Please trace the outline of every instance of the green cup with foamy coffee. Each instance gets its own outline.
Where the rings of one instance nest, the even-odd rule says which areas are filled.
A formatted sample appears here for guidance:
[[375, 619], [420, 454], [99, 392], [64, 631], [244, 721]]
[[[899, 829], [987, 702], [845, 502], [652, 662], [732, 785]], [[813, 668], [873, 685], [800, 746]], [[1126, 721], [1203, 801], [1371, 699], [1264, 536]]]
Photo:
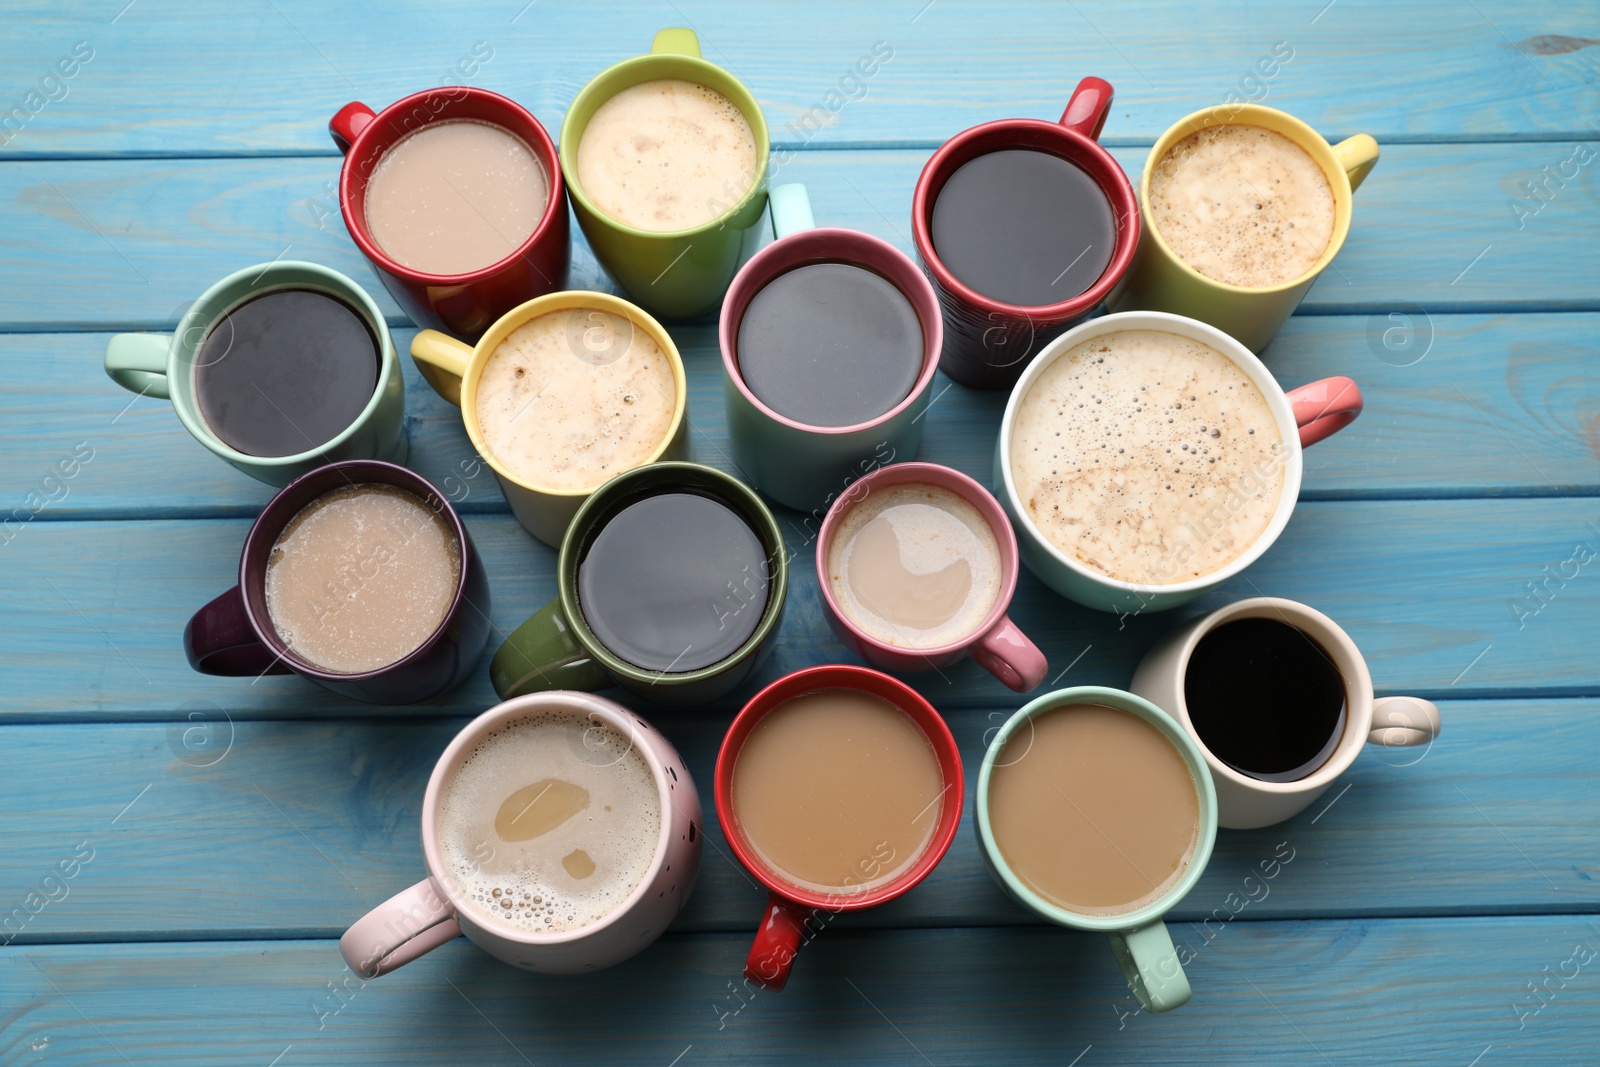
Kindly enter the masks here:
[[597, 75], [579, 93], [567, 110], [560, 134], [560, 161], [576, 217], [596, 256], [632, 299], [654, 315], [674, 319], [695, 318], [715, 311], [740, 264], [747, 234], [760, 220], [767, 203], [768, 127], [752, 92], [726, 70], [703, 59], [693, 30], [673, 27], [657, 33], [649, 54], [622, 61]]

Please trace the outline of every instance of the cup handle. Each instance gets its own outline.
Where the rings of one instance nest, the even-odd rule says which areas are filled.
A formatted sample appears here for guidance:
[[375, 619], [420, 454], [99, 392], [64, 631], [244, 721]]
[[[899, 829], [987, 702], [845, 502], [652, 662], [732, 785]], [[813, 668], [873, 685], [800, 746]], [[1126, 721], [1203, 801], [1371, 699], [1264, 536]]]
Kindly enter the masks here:
[[664, 28], [655, 35], [650, 52], [652, 54], [679, 54], [701, 59], [702, 55], [694, 30], [687, 28]]
[[1397, 696], [1376, 700], [1373, 704], [1372, 727], [1368, 736], [1368, 742], [1391, 747], [1420, 745], [1431, 743], [1439, 735], [1441, 728], [1440, 711], [1434, 703], [1420, 698]]
[[1091, 76], [1081, 80], [1075, 89], [1060, 119], [1061, 125], [1092, 140], [1097, 140], [1108, 116], [1114, 95], [1114, 90], [1110, 83], [1100, 78]]
[[805, 917], [801, 912], [801, 905], [775, 894], [769, 894], [769, 899], [746, 961], [744, 972], [746, 978], [764, 988], [777, 992], [783, 989], [788, 979], [793, 961], [805, 933]]
[[410, 346], [411, 355], [423, 377], [440, 396], [460, 408], [462, 380], [474, 350], [463, 342], [437, 331], [426, 329], [415, 335]]
[[816, 224], [806, 188], [802, 183], [787, 183], [771, 188], [768, 195], [772, 228], [775, 238], [781, 238], [798, 231], [814, 228]]
[[1302, 447], [1308, 447], [1334, 434], [1355, 420], [1363, 409], [1363, 397], [1357, 384], [1350, 378], [1338, 376], [1314, 381], [1286, 393], [1297, 425]]
[[452, 907], [434, 879], [430, 877], [397, 894], [359, 919], [340, 938], [340, 951], [350, 970], [363, 979], [370, 979], [396, 969], [459, 936], [461, 932]]
[[1341, 167], [1345, 170], [1352, 193], [1356, 190], [1376, 164], [1379, 158], [1379, 147], [1374, 138], [1365, 134], [1356, 134], [1330, 147]]
[[1190, 1001], [1191, 989], [1164, 922], [1158, 919], [1143, 926], [1127, 930], [1109, 932], [1107, 936], [1125, 979], [1144, 1009], [1153, 1013], [1165, 1012], [1181, 1006]]
[[172, 340], [170, 335], [139, 333], [115, 334], [108, 343], [104, 360], [105, 371], [117, 384], [134, 393], [162, 398], [170, 398], [166, 372]]
[[490, 665], [491, 682], [502, 700], [535, 692], [560, 689], [594, 692], [614, 684], [606, 671], [576, 639], [558, 597], [528, 619], [507, 638], [496, 653]]
[[241, 590], [236, 586], [211, 601], [194, 614], [185, 628], [183, 638], [185, 653], [191, 668], [203, 674], [234, 677], [292, 673], [292, 669], [278, 655], [261, 643], [250, 623]]
[[969, 649], [971, 657], [1015, 692], [1029, 692], [1040, 684], [1048, 670], [1048, 663], [1044, 654], [1006, 615]]
[[342, 154], [347, 154], [358, 135], [376, 117], [374, 112], [364, 104], [359, 102], [350, 102], [343, 107], [329, 120], [328, 127], [330, 135]]

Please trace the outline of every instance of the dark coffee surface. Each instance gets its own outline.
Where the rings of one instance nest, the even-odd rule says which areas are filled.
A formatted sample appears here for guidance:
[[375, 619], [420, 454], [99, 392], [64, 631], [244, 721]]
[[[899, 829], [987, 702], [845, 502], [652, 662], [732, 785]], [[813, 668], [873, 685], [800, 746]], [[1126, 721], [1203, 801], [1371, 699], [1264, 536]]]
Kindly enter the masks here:
[[931, 217], [931, 238], [938, 257], [959, 281], [990, 299], [1018, 306], [1047, 306], [1079, 296], [1099, 280], [1111, 258], [1116, 232], [1113, 208], [1097, 182], [1075, 164], [1041, 150], [1013, 149], [988, 153], [966, 162], [952, 174], [938, 194]]
[[622, 659], [645, 670], [680, 673], [716, 664], [733, 653], [753, 634], [765, 612], [770, 584], [767, 555], [757, 534], [733, 509], [712, 497], [686, 491], [668, 491], [631, 502], [612, 515], [589, 543], [578, 565], [578, 600], [586, 623], [605, 646]]
[[750, 389], [767, 407], [801, 423], [818, 426], [847, 426], [869, 421], [897, 406], [910, 392], [922, 370], [924, 336], [914, 307], [897, 287], [876, 272], [846, 263], [828, 262], [803, 265], [770, 280], [751, 300], [740, 321], [737, 356], [741, 376]]
[[1268, 618], [1248, 618], [1225, 623], [1205, 635], [1193, 651], [1185, 677], [1185, 698], [1191, 722], [1203, 743], [1217, 758], [1245, 775], [1268, 781], [1294, 781], [1308, 776], [1327, 760], [1342, 737], [1346, 715], [1346, 694], [1342, 676], [1326, 652], [1312, 638], [1289, 624]]
[[320, 447], [349, 427], [370, 402], [379, 374], [379, 345], [365, 318], [343, 300], [315, 289], [278, 289], [247, 300], [216, 321], [195, 356], [194, 385], [196, 401], [205, 422], [218, 438], [241, 453], [262, 457], [288, 456]]

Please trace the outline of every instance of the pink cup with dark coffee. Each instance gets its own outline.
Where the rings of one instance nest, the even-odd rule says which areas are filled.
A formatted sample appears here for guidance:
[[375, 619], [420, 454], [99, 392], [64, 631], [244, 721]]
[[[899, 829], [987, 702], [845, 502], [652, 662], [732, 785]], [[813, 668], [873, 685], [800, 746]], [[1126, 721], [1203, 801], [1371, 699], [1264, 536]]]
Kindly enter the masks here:
[[830, 508], [818, 537], [817, 570], [826, 619], [839, 639], [874, 666], [903, 674], [933, 670], [970, 656], [1013, 690], [1026, 693], [1040, 684], [1049, 669], [1045, 655], [1006, 615], [1017, 584], [1019, 560], [1016, 536], [1001, 506], [982, 485], [959, 471], [933, 463], [909, 462], [881, 468], [856, 481]]

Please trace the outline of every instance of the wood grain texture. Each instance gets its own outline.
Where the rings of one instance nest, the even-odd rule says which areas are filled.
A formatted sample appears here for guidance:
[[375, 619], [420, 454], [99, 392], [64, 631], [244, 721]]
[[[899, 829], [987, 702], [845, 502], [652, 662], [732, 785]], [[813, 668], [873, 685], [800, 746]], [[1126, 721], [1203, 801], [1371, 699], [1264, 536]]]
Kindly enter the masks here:
[[[26, 820], [0, 819], [0, 939], [28, 942], [336, 937], [364, 911], [424, 876], [418, 824], [426, 778], [461, 719], [414, 721], [233, 722], [197, 700], [194, 719], [170, 724], [7, 726], [0, 733], [28, 775], [0, 782], [0, 812], [32, 812]], [[1312, 919], [1600, 911], [1600, 774], [1591, 757], [1600, 741], [1600, 703], [1593, 701], [1445, 701], [1441, 738], [1428, 750], [1371, 748], [1324, 798], [1287, 824], [1256, 831], [1222, 831], [1209, 870], [1174, 915], [1214, 938], [1218, 924], [1270, 918]], [[710, 782], [727, 715], [703, 710], [652, 717], [682, 753], [706, 804], [704, 857], [697, 886], [675, 928], [681, 932], [752, 930], [765, 896], [734, 862], [713, 809]], [[1003, 896], [987, 874], [973, 827], [973, 797], [968, 794], [962, 829], [938, 870], [916, 891], [885, 907], [833, 919], [840, 929], [1018, 925], [1035, 920]], [[971, 782], [993, 732], [1015, 705], [947, 712]], [[30, 917], [14, 913], [57, 862], [79, 850], [93, 854], [60, 898]]]
[[[1595, 36], [1581, 7], [1532, 8], [1508, 2], [1403, 4], [1342, 0], [1336, 6], [1157, 2], [1130, 9], [1102, 0], [1070, 3], [897, 0], [892, 4], [790, 3], [763, 7], [760, 18], [711, 1], [582, 5], [475, 2], [448, 5], [400, 4], [376, 18], [357, 8], [293, 0], [236, 9], [222, 21], [171, 0], [142, 0], [132, 9], [28, 0], [9, 9], [30, 31], [6, 36], [0, 56], [15, 103], [79, 41], [89, 41], [95, 56], [0, 152], [36, 155], [332, 154], [325, 121], [352, 98], [377, 107], [420, 89], [463, 81], [456, 64], [493, 50], [464, 80], [516, 98], [555, 132], [571, 98], [601, 68], [647, 50], [655, 29], [672, 24], [697, 27], [706, 57], [735, 71], [756, 94], [780, 145], [935, 145], [966, 126], [1012, 115], [1057, 119], [1076, 80], [1092, 73], [1113, 82], [1118, 99], [1104, 136], [1117, 143], [1150, 143], [1178, 117], [1234, 93], [1294, 112], [1334, 138], [1367, 131], [1382, 141], [1593, 137], [1595, 52], [1527, 54], [1512, 46], [1536, 35]], [[846, 78], [880, 41], [893, 58], [860, 84]], [[1265, 79], [1255, 66], [1281, 41], [1293, 58]]]
[[[88, 1064], [929, 1063], [1551, 1064], [1592, 1062], [1599, 1037], [1600, 667], [1594, 654], [1600, 605], [1600, 166], [1551, 181], [1578, 141], [1600, 147], [1600, 28], [1583, 5], [1315, 0], [1310, 4], [976, 0], [726, 6], [710, 0], [334, 5], [287, 0], [215, 10], [163, 0], [88, 4], [16, 0], [0, 37], [0, 399], [0, 736], [10, 757], [0, 797], [0, 1064]], [[1345, 373], [1368, 397], [1360, 423], [1309, 453], [1302, 505], [1278, 546], [1246, 574], [1185, 610], [1123, 620], [1071, 606], [1024, 574], [1012, 615], [1051, 657], [1053, 683], [1125, 685], [1140, 654], [1169, 626], [1233, 599], [1264, 593], [1303, 599], [1339, 621], [1368, 655], [1379, 691], [1440, 699], [1445, 730], [1429, 750], [1369, 750], [1326, 798], [1281, 827], [1221, 834], [1211, 867], [1173, 916], [1196, 998], [1162, 1020], [1137, 1014], [1102, 938], [1037, 925], [986, 876], [970, 819], [928, 882], [885, 908], [836, 919], [802, 954], [787, 992], [753, 996], [737, 979], [762, 896], [733, 862], [710, 807], [711, 764], [740, 694], [692, 712], [641, 708], [680, 747], [708, 805], [701, 881], [672, 933], [606, 975], [555, 979], [507, 969], [462, 940], [374, 984], [349, 976], [332, 940], [360, 913], [422, 875], [417, 821], [427, 773], [449, 736], [495, 700], [485, 674], [424, 707], [385, 709], [340, 700], [297, 678], [206, 679], [184, 664], [178, 637], [190, 612], [234, 580], [241, 537], [271, 491], [204, 453], [163, 403], [121, 393], [99, 369], [110, 331], [171, 328], [191, 300], [225, 272], [276, 257], [314, 259], [350, 274], [381, 302], [403, 351], [413, 332], [345, 234], [332, 190], [340, 166], [324, 123], [351, 98], [377, 106], [427, 86], [461, 79], [519, 99], [555, 133], [573, 93], [603, 66], [644, 50], [655, 28], [686, 24], [753, 88], [772, 126], [777, 180], [807, 182], [820, 222], [869, 231], [908, 251], [912, 186], [931, 150], [961, 128], [1015, 114], [1054, 120], [1080, 76], [1105, 76], [1118, 92], [1103, 138], [1130, 175], [1169, 123], [1233, 93], [1289, 110], [1332, 138], [1373, 133], [1384, 157], [1359, 193], [1349, 242], [1264, 357], [1285, 386]], [[502, 634], [552, 595], [554, 554], [517, 528], [459, 423], [405, 360], [413, 465], [458, 502], [487, 561]], [[946, 714], [972, 773], [992, 729], [1023, 701], [968, 662], [910, 680]], [[850, 657], [822, 624], [805, 517], [779, 512], [798, 560], [781, 641], [762, 677]], [[1004, 396], [941, 391], [921, 455], [988, 480]], [[672, 324], [689, 368], [694, 458], [731, 471], [713, 326]], [[578, 234], [571, 285], [615, 290]], [[64, 83], [43, 81], [80, 40], [94, 57]], [[859, 85], [844, 79], [877, 42], [894, 54]], [[1275, 49], [1293, 58], [1259, 82], [1251, 70]], [[478, 69], [448, 73], [477, 47]]]
[[[1308, 452], [1301, 499], [1596, 494], [1600, 483], [1600, 315], [1436, 316], [1381, 312], [1366, 316], [1296, 316], [1267, 353], [1268, 364], [1287, 388], [1333, 374], [1353, 376], [1363, 388], [1367, 406], [1358, 424]], [[210, 455], [185, 431], [165, 401], [136, 398], [112, 384], [100, 368], [106, 333], [0, 335], [0, 360], [8, 385], [0, 394], [0, 468], [16, 472], [0, 505], [29, 508], [27, 493], [38, 491], [51, 501], [36, 519], [221, 517], [254, 515], [272, 491]], [[456, 411], [422, 381], [409, 357], [403, 356], [412, 465], [469, 513], [507, 513], [491, 473], [477, 461]], [[990, 483], [994, 437], [1006, 397], [956, 386], [939, 377], [919, 458], [960, 468]], [[672, 328], [690, 374], [691, 449], [697, 460], [735, 473], [727, 437], [720, 356], [709, 324]], [[37, 485], [82, 443], [94, 457], [59, 488]], [[414, 331], [399, 329], [395, 341], [405, 350]]]
[[[336, 158], [19, 162], [0, 167], [0, 216], [7, 228], [0, 254], [0, 332], [172, 327], [187, 304], [225, 273], [276, 258], [310, 259], [347, 273], [370, 291], [396, 324], [405, 321], [343, 229], [334, 189], [340, 167]], [[1570, 151], [1558, 145], [1450, 144], [1392, 146], [1357, 195], [1354, 221], [1346, 246], [1301, 304], [1305, 314], [1362, 313], [1417, 306], [1429, 313], [1600, 309], [1591, 281], [1600, 268], [1600, 165], [1583, 169], [1537, 213], [1520, 219], [1510, 205], [1518, 184]], [[805, 182], [819, 222], [867, 231], [911, 252], [909, 212], [916, 179], [930, 152], [920, 149], [798, 152], [773, 180]], [[611, 287], [575, 227], [573, 287]], [[1127, 172], [1137, 176], [1148, 152], [1143, 148], [1118, 148], [1112, 153]]]
[[[822, 1060], [867, 1064], [1083, 1063], [1466, 1064], [1489, 1050], [1504, 1063], [1583, 1063], [1592, 1060], [1593, 1019], [1600, 1005], [1593, 969], [1570, 961], [1600, 952], [1597, 925], [1580, 916], [1525, 919], [1350, 920], [1316, 923], [1242, 922], [1206, 944], [1180, 927], [1174, 933], [1198, 954], [1186, 969], [1195, 993], [1190, 1005], [1164, 1017], [1136, 1016], [1102, 936], [1039, 928], [850, 933], [826, 928], [801, 953], [786, 991], [751, 995], [737, 983], [748, 941], [741, 935], [670, 936], [610, 972], [582, 977], [536, 976], [508, 969], [460, 939], [407, 968], [366, 984], [347, 974], [332, 941], [36, 947], [13, 948], [0, 957], [0, 986], [10, 1007], [1, 1044], [8, 1063], [27, 1065], [271, 1063], [484, 1064], [812, 1064]], [[1549, 993], [1539, 1001], [1525, 987], [1549, 975]]]
[[[1067, 603], [1024, 572], [1010, 615], [1044, 650], [1063, 684], [1125, 685], [1140, 655], [1160, 633], [1184, 619], [1242, 597], [1273, 594], [1307, 602], [1340, 622], [1371, 660], [1378, 690], [1428, 696], [1600, 694], [1591, 620], [1599, 607], [1600, 504], [1591, 498], [1303, 503], [1278, 543], [1249, 570], [1182, 610], [1123, 619]], [[0, 575], [13, 605], [0, 619], [0, 642], [14, 658], [1, 719], [12, 721], [177, 718], [188, 700], [212, 700], [236, 718], [476, 713], [495, 702], [484, 663], [466, 686], [425, 704], [389, 709], [340, 699], [298, 678], [222, 679], [198, 675], [184, 662], [180, 633], [193, 611], [236, 581], [238, 551], [249, 523], [243, 520], [151, 521], [133, 522], [33, 522], [0, 552]], [[485, 559], [493, 591], [492, 623], [504, 635], [554, 595], [554, 553], [528, 536], [509, 516], [473, 516], [466, 523]], [[781, 639], [759, 675], [765, 681], [804, 666], [854, 658], [833, 638], [820, 614], [814, 562], [804, 531], [789, 525], [786, 534], [795, 556]], [[1009, 692], [969, 659], [938, 673], [907, 676], [938, 707], [990, 707], [1011, 701]], [[755, 688], [714, 705], [730, 712]], [[1580, 545], [1589, 545], [1588, 563], [1569, 562]]]

